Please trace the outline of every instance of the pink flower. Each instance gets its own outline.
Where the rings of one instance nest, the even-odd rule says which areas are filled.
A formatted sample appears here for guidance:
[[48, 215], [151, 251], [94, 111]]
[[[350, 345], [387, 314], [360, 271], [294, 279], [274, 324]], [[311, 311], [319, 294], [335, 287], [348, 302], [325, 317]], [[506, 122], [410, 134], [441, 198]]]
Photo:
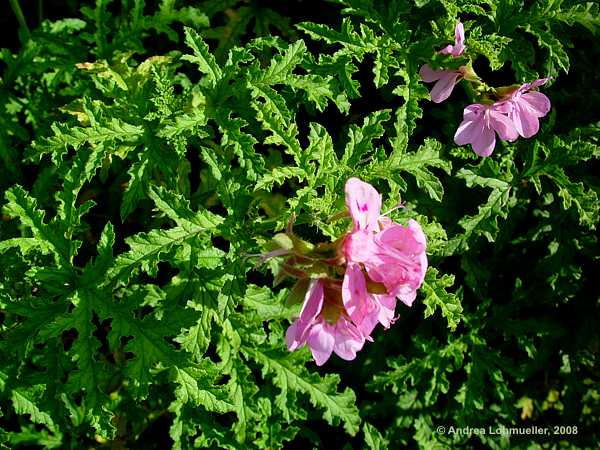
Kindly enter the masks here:
[[530, 83], [526, 83], [513, 92], [505, 99], [505, 103], [508, 108], [508, 116], [513, 123], [519, 135], [526, 138], [533, 137], [539, 130], [539, 118], [544, 116], [551, 110], [551, 102], [547, 96], [539, 92], [529, 92], [533, 89], [545, 84], [551, 78], [543, 78]]
[[343, 359], [348, 360], [354, 360], [358, 351], [364, 346], [365, 337], [351, 320], [344, 309], [342, 302], [339, 282], [327, 279], [312, 279], [307, 292], [299, 317], [288, 329], [286, 333], [286, 342], [289, 350], [293, 351], [307, 344], [317, 365], [321, 366], [327, 361], [333, 352]]
[[454, 140], [457, 145], [464, 145], [470, 143], [474, 151], [480, 156], [488, 156], [493, 152], [496, 141], [496, 132], [502, 140], [512, 141], [518, 138], [518, 133], [517, 129], [513, 121], [507, 116], [508, 108], [505, 101], [490, 105], [474, 104], [467, 106], [464, 110], [463, 120], [455, 134]]
[[[346, 183], [346, 205], [366, 205], [366, 208], [349, 208], [354, 224], [354, 230], [344, 239], [343, 250], [347, 265], [342, 287], [342, 296], [345, 308], [354, 322], [365, 336], [369, 336], [376, 324], [381, 323], [385, 328], [389, 327], [393, 320], [397, 297], [410, 307], [416, 296], [416, 291], [422, 284], [427, 267], [426, 246], [425, 236], [417, 222], [410, 220], [407, 228], [395, 223], [386, 217], [380, 216], [381, 198], [372, 186], [353, 177]], [[368, 227], [359, 226], [365, 221], [366, 210], [371, 215]]]
[[[346, 360], [353, 360], [361, 348], [379, 322], [387, 329], [393, 323], [397, 298], [410, 306], [416, 297], [416, 290], [421, 286], [427, 269], [426, 240], [420, 226], [412, 219], [405, 227], [380, 214], [382, 202], [381, 196], [373, 186], [356, 178], [350, 178], [345, 185], [346, 204], [353, 221], [353, 229], [341, 241], [341, 253], [321, 264], [346, 265], [343, 281], [335, 279], [335, 275], [311, 279], [304, 300], [299, 316], [286, 331], [286, 341], [288, 349], [293, 351], [303, 346], [308, 346], [317, 365], [323, 365], [333, 353]], [[303, 260], [311, 261], [307, 255]], [[322, 274], [322, 265], [318, 273]]]
[[464, 32], [464, 28], [463, 24], [459, 21], [455, 27], [455, 44], [446, 46], [445, 48], [439, 51], [440, 54], [451, 55], [456, 58], [462, 54], [466, 48], [464, 44], [465, 37]]
[[[428, 83], [435, 82], [434, 86], [430, 93], [431, 99], [434, 103], [439, 103], [447, 99], [451, 94], [454, 87], [465, 75], [465, 69], [462, 67], [456, 70], [438, 70], [432, 69], [429, 65], [425, 64], [421, 68], [419, 72], [422, 80]], [[450, 55], [457, 59], [465, 50], [464, 40], [465, 40], [463, 23], [458, 22], [455, 28], [455, 44], [447, 46], [438, 52], [441, 54]]]

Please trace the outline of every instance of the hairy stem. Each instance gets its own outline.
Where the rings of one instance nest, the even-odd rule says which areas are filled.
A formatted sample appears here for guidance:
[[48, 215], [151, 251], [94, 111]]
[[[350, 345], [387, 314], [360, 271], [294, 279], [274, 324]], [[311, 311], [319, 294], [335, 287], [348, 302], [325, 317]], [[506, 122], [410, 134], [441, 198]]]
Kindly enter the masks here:
[[30, 39], [31, 34], [26, 22], [18, 0], [10, 0], [11, 6], [19, 24], [20, 28], [23, 29], [28, 40]]

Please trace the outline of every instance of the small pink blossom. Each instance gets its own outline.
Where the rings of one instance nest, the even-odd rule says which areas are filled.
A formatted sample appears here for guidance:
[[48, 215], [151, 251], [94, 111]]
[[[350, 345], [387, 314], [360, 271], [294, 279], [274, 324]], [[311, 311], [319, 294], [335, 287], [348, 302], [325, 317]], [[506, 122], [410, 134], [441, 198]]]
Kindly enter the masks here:
[[[462, 67], [456, 70], [435, 70], [426, 64], [421, 67], [419, 73], [423, 81], [429, 83], [436, 82], [430, 93], [431, 99], [434, 103], [439, 103], [447, 99], [451, 94], [455, 85], [465, 77], [465, 68]], [[452, 57], [457, 58], [462, 54], [466, 48], [464, 44], [465, 37], [464, 34], [464, 27], [462, 23], [458, 22], [455, 28], [455, 41], [454, 45], [448, 45], [437, 53], [454, 56]]]
[[548, 97], [540, 92], [530, 91], [546, 83], [551, 78], [543, 78], [530, 83], [525, 83], [509, 95], [504, 101], [508, 109], [508, 116], [514, 124], [517, 131], [520, 136], [527, 138], [531, 137], [539, 131], [539, 118], [544, 116], [551, 110], [551, 103]]
[[475, 152], [481, 156], [489, 156], [494, 150], [496, 139], [496, 132], [501, 139], [508, 141], [514, 141], [520, 136], [528, 138], [536, 134], [539, 130], [539, 118], [544, 116], [549, 112], [551, 105], [549, 98], [543, 94], [532, 90], [546, 83], [551, 78], [543, 78], [522, 85], [505, 96], [499, 101], [491, 105], [473, 104], [465, 108], [463, 120], [455, 134], [454, 140], [457, 145], [471, 144]]
[[474, 151], [480, 156], [485, 157], [491, 155], [494, 149], [496, 141], [496, 132], [502, 140], [512, 141], [516, 140], [518, 136], [518, 132], [513, 121], [511, 121], [507, 115], [507, 108], [503, 101], [490, 105], [474, 104], [467, 106], [464, 110], [463, 120], [455, 133], [454, 140], [457, 145], [471, 144]]
[[321, 366], [327, 361], [333, 352], [343, 359], [348, 360], [354, 360], [358, 351], [364, 346], [365, 337], [352, 321], [344, 309], [341, 298], [341, 286], [332, 280], [313, 279], [309, 285], [299, 317], [288, 329], [286, 333], [286, 342], [289, 350], [293, 351], [307, 344], [317, 365]]
[[454, 57], [459, 57], [463, 53], [466, 48], [464, 44], [465, 38], [464, 32], [464, 28], [463, 24], [459, 21], [455, 27], [455, 45], [448, 45], [443, 49], [438, 52], [441, 54], [450, 55]]

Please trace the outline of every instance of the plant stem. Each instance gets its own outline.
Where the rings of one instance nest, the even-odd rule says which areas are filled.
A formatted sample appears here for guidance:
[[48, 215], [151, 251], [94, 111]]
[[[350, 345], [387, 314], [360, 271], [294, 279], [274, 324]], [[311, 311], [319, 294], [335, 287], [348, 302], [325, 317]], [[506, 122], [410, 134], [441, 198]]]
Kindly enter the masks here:
[[10, 0], [10, 3], [21, 29], [23, 29], [28, 41], [32, 35], [31, 34], [26, 22], [18, 0]]

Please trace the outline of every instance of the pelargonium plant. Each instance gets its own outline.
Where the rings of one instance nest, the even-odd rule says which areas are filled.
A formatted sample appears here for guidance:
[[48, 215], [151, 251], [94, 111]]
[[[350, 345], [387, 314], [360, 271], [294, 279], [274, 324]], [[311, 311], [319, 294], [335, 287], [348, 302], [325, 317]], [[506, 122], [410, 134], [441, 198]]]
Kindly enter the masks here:
[[[600, 438], [600, 305], [598, 301], [600, 105], [596, 65], [600, 58], [600, 12], [597, 2], [573, 0], [329, 0], [307, 9], [307, 1], [194, 0], [0, 0], [0, 450], [85, 448], [275, 450], [291, 448], [373, 449], [502, 448], [596, 448]], [[260, 268], [249, 255], [262, 255]]]

